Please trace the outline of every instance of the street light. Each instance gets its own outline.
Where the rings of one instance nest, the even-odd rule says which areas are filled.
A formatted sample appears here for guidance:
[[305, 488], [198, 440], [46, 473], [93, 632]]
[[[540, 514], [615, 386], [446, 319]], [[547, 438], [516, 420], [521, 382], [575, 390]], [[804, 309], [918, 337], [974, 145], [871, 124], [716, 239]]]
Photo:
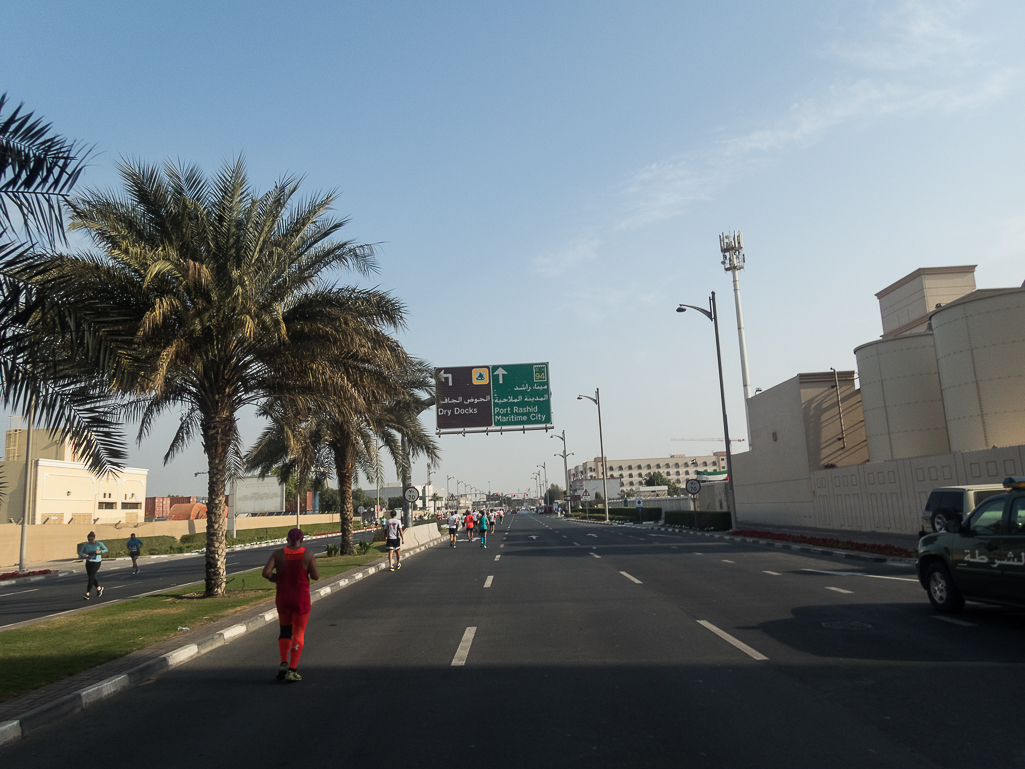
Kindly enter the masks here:
[[603, 488], [603, 499], [605, 510], [606, 523], [609, 523], [609, 511], [608, 502], [607, 483], [606, 479], [607, 473], [605, 452], [603, 446], [603, 439], [601, 413], [600, 404], [600, 390], [596, 387], [595, 397], [584, 395], [578, 395], [578, 400], [585, 399], [592, 401], [597, 406], [598, 416], [602, 474]]
[[450, 479], [451, 480], [455, 478], [452, 476], [446, 476], [446, 495], [445, 506], [446, 512], [449, 508], [450, 495], [449, 484]]
[[736, 530], [736, 511], [732, 463], [731, 444], [729, 434], [721, 360], [721, 353], [717, 309], [714, 290], [710, 296], [709, 309], [684, 304], [680, 304], [676, 310], [681, 313], [689, 309], [696, 310], [713, 322], [715, 337], [724, 433], [727, 468], [727, 494], [731, 517], [731, 527]]
[[536, 466], [543, 471], [544, 475], [543, 501], [547, 507], [547, 499], [550, 492], [550, 487], [548, 483], [546, 463], [541, 464]]
[[566, 446], [565, 431], [563, 430], [561, 435], [557, 434], [553, 434], [548, 437], [553, 438], [559, 438], [563, 443], [563, 452], [555, 455], [563, 458], [564, 462], [565, 488], [566, 490], [565, 495], [567, 503], [567, 514], [572, 516], [572, 496], [569, 483], [568, 468], [567, 458], [574, 453], [566, 453]]

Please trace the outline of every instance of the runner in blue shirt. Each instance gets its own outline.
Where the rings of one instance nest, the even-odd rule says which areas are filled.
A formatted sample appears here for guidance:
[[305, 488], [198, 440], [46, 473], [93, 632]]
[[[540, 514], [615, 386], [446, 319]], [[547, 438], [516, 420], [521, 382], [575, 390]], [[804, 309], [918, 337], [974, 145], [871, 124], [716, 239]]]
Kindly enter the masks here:
[[130, 558], [131, 557], [133, 569], [132, 574], [134, 575], [138, 574], [140, 570], [138, 566], [138, 558], [141, 552], [142, 540], [137, 538], [133, 532], [126, 544]]
[[87, 590], [83, 600], [90, 600], [92, 587], [96, 588], [97, 597], [101, 597], [104, 589], [98, 582], [96, 575], [101, 566], [102, 555], [108, 553], [108, 548], [101, 542], [97, 542], [95, 532], [89, 532], [86, 542], [80, 548], [79, 557], [84, 558], [88, 580]]
[[483, 510], [477, 523], [477, 527], [480, 537], [481, 545], [482, 549], [487, 547], [487, 535], [490, 522], [486, 510]]

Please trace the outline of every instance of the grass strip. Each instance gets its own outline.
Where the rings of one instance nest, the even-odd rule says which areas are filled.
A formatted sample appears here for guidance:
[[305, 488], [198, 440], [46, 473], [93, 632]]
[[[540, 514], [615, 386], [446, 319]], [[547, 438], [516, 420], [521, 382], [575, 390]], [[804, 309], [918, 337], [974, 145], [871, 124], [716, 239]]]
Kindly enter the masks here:
[[[3, 632], [0, 647], [0, 703], [158, 643], [179, 634], [179, 627], [195, 629], [273, 598], [274, 586], [260, 575], [260, 568], [231, 576], [227, 584], [228, 593], [222, 598], [202, 598], [204, 584], [200, 582], [175, 588], [159, 594], [132, 599], [78, 614], [47, 620], [27, 627]], [[317, 561], [322, 581], [375, 560], [383, 554], [383, 545], [376, 546], [365, 556], [318, 557]]]

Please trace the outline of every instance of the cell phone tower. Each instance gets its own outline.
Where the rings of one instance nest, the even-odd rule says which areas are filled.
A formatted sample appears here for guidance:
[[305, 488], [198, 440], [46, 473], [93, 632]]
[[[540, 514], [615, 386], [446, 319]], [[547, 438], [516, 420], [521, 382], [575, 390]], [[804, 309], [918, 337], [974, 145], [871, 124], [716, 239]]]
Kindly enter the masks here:
[[749, 407], [748, 401], [752, 397], [752, 393], [749, 376], [746, 343], [739, 287], [739, 271], [745, 268], [745, 255], [743, 249], [743, 238], [741, 230], [733, 233], [720, 233], [720, 250], [722, 254], [722, 265], [725, 271], [732, 273], [732, 277], [736, 308], [740, 354], [740, 359], [745, 401], [745, 411], [749, 448], [752, 441]]

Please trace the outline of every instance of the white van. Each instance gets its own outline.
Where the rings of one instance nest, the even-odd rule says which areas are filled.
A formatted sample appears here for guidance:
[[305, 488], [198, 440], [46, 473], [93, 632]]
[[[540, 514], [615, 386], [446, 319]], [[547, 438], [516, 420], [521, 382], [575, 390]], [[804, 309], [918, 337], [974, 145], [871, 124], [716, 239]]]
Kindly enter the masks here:
[[954, 520], [960, 521], [985, 499], [1007, 491], [999, 484], [984, 484], [980, 485], [941, 487], [931, 491], [921, 517], [922, 531], [927, 533], [944, 531], [947, 521]]

